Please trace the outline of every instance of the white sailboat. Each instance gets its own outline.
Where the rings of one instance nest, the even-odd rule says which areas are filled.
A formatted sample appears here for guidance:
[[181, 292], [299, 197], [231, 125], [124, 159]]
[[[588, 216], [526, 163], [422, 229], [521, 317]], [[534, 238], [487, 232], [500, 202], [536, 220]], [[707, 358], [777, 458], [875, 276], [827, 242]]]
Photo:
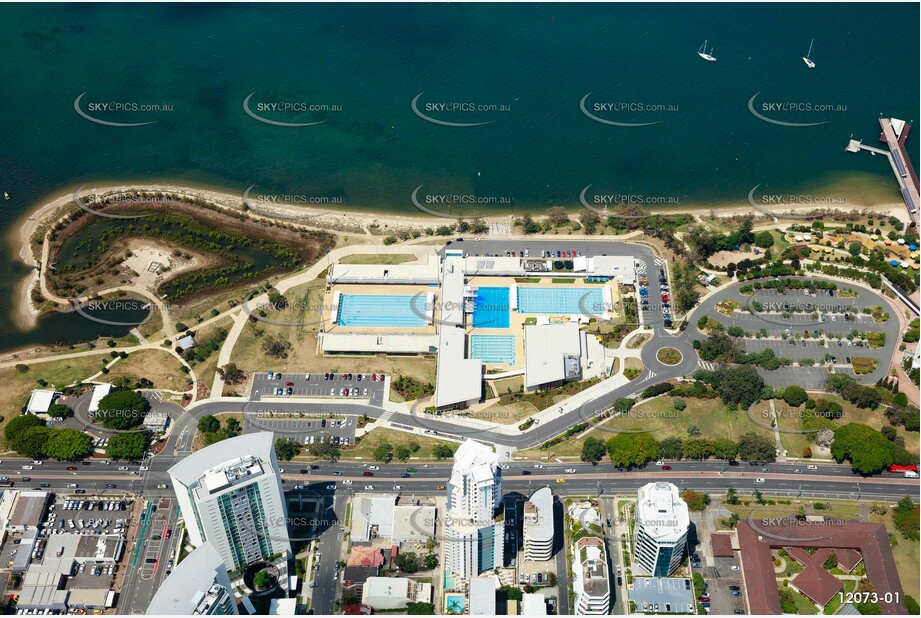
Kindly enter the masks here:
[[812, 48], [814, 43], [814, 39], [810, 42], [810, 46], [806, 56], [802, 58], [804, 62], [809, 69], [813, 69], [816, 65], [814, 61], [810, 59]]
[[709, 54], [706, 49], [708, 40], [705, 41], [697, 53], [703, 59], [712, 62], [716, 62], [717, 60], [712, 54], [712, 49], [711, 47]]

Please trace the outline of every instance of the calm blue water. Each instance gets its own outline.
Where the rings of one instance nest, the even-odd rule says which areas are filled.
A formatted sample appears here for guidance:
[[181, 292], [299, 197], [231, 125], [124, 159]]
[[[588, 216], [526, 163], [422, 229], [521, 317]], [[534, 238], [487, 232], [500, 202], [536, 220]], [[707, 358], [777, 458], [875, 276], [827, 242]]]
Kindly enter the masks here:
[[421, 327], [425, 325], [425, 297], [416, 295], [347, 295], [343, 294], [340, 298], [339, 311], [337, 323], [342, 326], [383, 327]]
[[518, 287], [518, 312], [524, 314], [561, 315], [569, 314], [578, 315], [603, 313], [603, 291], [599, 288], [590, 289], [582, 288]]
[[476, 292], [473, 316], [473, 328], [508, 328], [510, 323], [510, 316], [509, 287], [479, 287]]
[[[488, 212], [578, 205], [580, 189], [592, 183], [591, 193], [674, 200], [680, 203], [741, 202], [756, 183], [766, 192], [793, 193], [824, 185], [855, 200], [899, 199], [895, 183], [884, 159], [843, 153], [850, 134], [875, 142], [879, 113], [918, 120], [918, 4], [757, 4], [753, 3], [558, 5], [494, 4], [83, 4], [0, 4], [2, 109], [4, 121], [0, 133], [0, 189], [14, 196], [0, 208], [0, 229], [6, 233], [23, 213], [50, 195], [91, 182], [160, 179], [245, 190], [334, 201], [341, 208], [415, 212], [409, 196], [421, 184], [421, 196], [466, 195], [508, 200]], [[91, 332], [64, 315], [45, 318], [40, 332], [20, 334], [8, 320], [14, 287], [27, 271], [0, 252], [0, 336], [4, 346], [85, 338]], [[785, 121], [832, 120], [819, 127], [790, 129], [761, 122], [747, 110], [747, 101], [759, 92], [758, 103], [797, 102], [846, 106], [846, 111], [781, 115]], [[129, 128], [102, 127], [76, 115], [73, 102], [83, 92], [83, 108], [107, 102], [169, 105], [163, 112], [98, 112], [106, 120], [120, 122], [157, 120], [156, 124]], [[258, 122], [243, 112], [242, 101], [254, 92], [253, 105], [281, 102], [327, 106], [322, 112], [262, 112], [275, 121], [326, 122], [311, 127], [283, 128]], [[578, 106], [588, 93], [587, 106], [625, 103], [625, 112], [599, 112], [605, 119], [661, 123], [643, 128], [612, 127], [587, 119]], [[507, 106], [508, 112], [425, 112], [437, 103]], [[470, 128], [443, 127], [416, 117], [409, 104], [418, 94], [420, 110], [441, 121], [492, 123]], [[706, 37], [720, 61], [704, 63], [695, 52]], [[801, 59], [813, 37], [816, 70], [807, 71]], [[636, 105], [666, 105], [665, 112], [637, 111]], [[908, 150], [918, 165], [918, 137], [911, 137]], [[463, 215], [470, 208], [453, 206], [446, 211]]]
[[508, 365], [515, 365], [517, 356], [516, 351], [516, 337], [512, 335], [470, 335], [470, 358], [477, 359], [487, 363], [500, 363]]

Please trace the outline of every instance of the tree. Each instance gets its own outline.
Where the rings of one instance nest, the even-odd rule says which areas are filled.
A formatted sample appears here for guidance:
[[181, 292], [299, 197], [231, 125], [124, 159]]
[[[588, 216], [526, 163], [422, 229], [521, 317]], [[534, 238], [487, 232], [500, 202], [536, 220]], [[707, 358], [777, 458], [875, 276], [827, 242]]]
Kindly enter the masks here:
[[866, 425], [855, 423], [849, 423], [835, 430], [835, 438], [831, 448], [831, 454], [839, 463], [846, 459], [850, 461], [854, 471], [867, 475], [879, 472], [889, 467], [894, 462], [890, 443], [884, 436], [874, 429]]
[[198, 431], [204, 433], [210, 433], [217, 432], [220, 428], [220, 422], [214, 415], [206, 415], [199, 419], [197, 426]]
[[149, 402], [137, 392], [130, 390], [114, 390], [100, 400], [95, 418], [107, 428], [121, 430], [128, 430], [140, 424], [149, 408]]
[[293, 345], [285, 339], [271, 335], [266, 335], [262, 345], [262, 349], [265, 354], [274, 358], [284, 359], [288, 357], [288, 352]]
[[62, 418], [64, 419], [72, 417], [74, 414], [73, 410], [67, 405], [59, 403], [55, 403], [49, 406], [48, 416], [52, 418]]
[[738, 444], [727, 438], [717, 438], [713, 443], [713, 455], [719, 459], [726, 460], [733, 460], [738, 452]]
[[569, 217], [565, 209], [556, 205], [548, 210], [548, 218], [554, 226], [559, 226], [569, 222]]
[[684, 411], [687, 407], [687, 403], [684, 399], [680, 398], [675, 398], [673, 402], [673, 408], [677, 411]]
[[393, 563], [404, 573], [411, 574], [419, 570], [419, 563], [417, 555], [415, 552], [404, 552], [398, 554]]
[[386, 463], [392, 460], [392, 447], [388, 442], [384, 441], [385, 442], [379, 442], [375, 447], [372, 454], [375, 460]]
[[724, 403], [741, 405], [747, 409], [759, 399], [764, 382], [754, 367], [746, 365], [742, 366], [723, 367], [713, 372], [713, 378], [715, 382], [712, 386], [719, 392]]
[[74, 429], [66, 428], [54, 430], [46, 446], [46, 456], [62, 460], [70, 460], [82, 458], [89, 454], [91, 449], [91, 440], [90, 436]]
[[732, 505], [736, 505], [740, 503], [740, 499], [738, 497], [738, 493], [736, 489], [730, 486], [727, 491], [726, 500], [728, 504]]
[[428, 602], [412, 602], [407, 605], [406, 609], [408, 615], [435, 615], [435, 609], [433, 604]]
[[275, 447], [277, 458], [283, 461], [290, 461], [296, 456], [300, 454], [301, 446], [299, 442], [291, 438], [278, 438], [275, 443]]
[[642, 465], [651, 460], [657, 459], [660, 455], [659, 443], [649, 433], [633, 434], [622, 433], [608, 440], [606, 444], [611, 461], [617, 468], [626, 468]]
[[312, 456], [333, 462], [338, 461], [341, 455], [341, 451], [339, 447], [328, 442], [324, 443], [317, 442], [310, 445], [308, 451]]
[[28, 457], [37, 458], [44, 457], [47, 450], [47, 444], [55, 430], [44, 426], [40, 425], [31, 427], [18, 434], [15, 441], [8, 441], [11, 447], [21, 455]]
[[150, 435], [146, 432], [137, 431], [133, 432], [116, 434], [110, 438], [106, 446], [106, 451], [109, 457], [116, 460], [134, 460], [142, 458], [150, 442]]
[[676, 437], [669, 437], [660, 442], [660, 455], [663, 459], [674, 460], [680, 460], [683, 456], [683, 448], [681, 439]]
[[692, 437], [696, 437], [701, 435], [701, 431], [698, 425], [694, 424], [690, 424], [686, 430], [687, 434]]
[[859, 241], [855, 241], [848, 245], [848, 251], [852, 256], [856, 257], [860, 255], [864, 246]]
[[919, 510], [913, 503], [909, 496], [904, 496], [897, 504], [893, 513], [893, 519], [895, 526], [905, 538], [912, 540], [919, 540]]
[[245, 372], [236, 365], [235, 363], [231, 362], [217, 369], [218, 373], [227, 384], [238, 384], [245, 379]]
[[394, 450], [394, 454], [397, 459], [402, 462], [409, 460], [411, 453], [410, 449], [405, 445], [398, 445]]
[[617, 412], [624, 413], [629, 411], [635, 404], [635, 400], [628, 398], [618, 398], [614, 404], [614, 408]]
[[797, 407], [805, 403], [809, 398], [807, 392], [801, 387], [796, 385], [792, 385], [784, 388], [783, 397], [784, 401], [789, 405]]
[[39, 426], [43, 426], [42, 421], [34, 415], [30, 414], [22, 414], [11, 419], [4, 428], [4, 436], [8, 444], [14, 448], [16, 438], [25, 431], [30, 428]]
[[597, 214], [588, 210], [584, 210], [579, 214], [579, 219], [587, 235], [591, 235], [595, 233], [599, 224], [601, 223], [601, 217]]
[[682, 499], [687, 503], [689, 510], [694, 511], [702, 511], [710, 504], [711, 500], [708, 494], [695, 491], [690, 489], [685, 489], [681, 495]]
[[438, 460], [444, 460], [453, 457], [455, 449], [452, 445], [443, 442], [437, 444], [432, 447], [432, 455]]
[[823, 567], [828, 570], [835, 568], [838, 564], [838, 557], [835, 552], [831, 552], [823, 564]]
[[749, 432], [742, 435], [738, 443], [738, 455], [743, 461], [756, 462], [771, 462], [775, 461], [776, 455], [776, 448], [772, 439], [760, 433], [753, 432]]
[[432, 553], [429, 553], [424, 556], [423, 561], [423, 568], [426, 570], [431, 570], [435, 569], [438, 565], [438, 558], [436, 554]]
[[764, 249], [768, 249], [772, 247], [775, 243], [773, 235], [767, 231], [763, 231], [756, 234], [754, 240], [754, 244], [759, 247]]
[[702, 460], [709, 458], [713, 455], [713, 444], [710, 440], [699, 438], [692, 438], [684, 441], [682, 446], [683, 452], [683, 457], [687, 459]]
[[581, 458], [582, 461], [594, 464], [597, 464], [603, 458], [606, 453], [606, 447], [602, 441], [593, 437], [588, 437], [583, 444], [583, 448]]
[[258, 591], [263, 591], [268, 589], [274, 585], [276, 581], [275, 576], [269, 573], [265, 568], [254, 575], [254, 585]]
[[30, 370], [29, 366], [21, 363], [15, 365], [15, 368], [17, 372], [21, 374], [24, 373], [28, 372]]

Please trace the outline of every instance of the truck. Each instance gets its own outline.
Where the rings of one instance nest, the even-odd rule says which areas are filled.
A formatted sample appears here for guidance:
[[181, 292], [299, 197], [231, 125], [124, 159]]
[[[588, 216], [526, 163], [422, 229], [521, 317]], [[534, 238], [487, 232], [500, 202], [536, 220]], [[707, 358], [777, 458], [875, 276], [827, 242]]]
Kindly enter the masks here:
[[914, 464], [902, 465], [895, 464], [890, 466], [889, 473], [902, 474], [906, 477], [911, 478], [918, 478], [918, 466]]

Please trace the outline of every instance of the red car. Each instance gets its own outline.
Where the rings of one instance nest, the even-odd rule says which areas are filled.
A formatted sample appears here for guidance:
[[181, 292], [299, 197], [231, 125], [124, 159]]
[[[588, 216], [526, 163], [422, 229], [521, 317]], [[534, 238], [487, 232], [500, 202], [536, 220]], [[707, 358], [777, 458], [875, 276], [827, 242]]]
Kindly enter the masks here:
[[362, 476], [367, 477], [372, 477], [374, 476], [373, 472], [368, 471], [364, 471], [362, 474]]
[[77, 469], [77, 467], [75, 466], [69, 466], [65, 469], [68, 471], [76, 471]]
[[669, 465], [663, 465], [661, 468], [662, 471], [672, 470], [672, 467]]
[[294, 386], [294, 383], [292, 382], [285, 382], [285, 386]]
[[371, 377], [372, 381], [377, 381], [377, 374], [372, 374]]
[[172, 529], [167, 529], [166, 534], [166, 538], [168, 539], [170, 538], [172, 533]]

